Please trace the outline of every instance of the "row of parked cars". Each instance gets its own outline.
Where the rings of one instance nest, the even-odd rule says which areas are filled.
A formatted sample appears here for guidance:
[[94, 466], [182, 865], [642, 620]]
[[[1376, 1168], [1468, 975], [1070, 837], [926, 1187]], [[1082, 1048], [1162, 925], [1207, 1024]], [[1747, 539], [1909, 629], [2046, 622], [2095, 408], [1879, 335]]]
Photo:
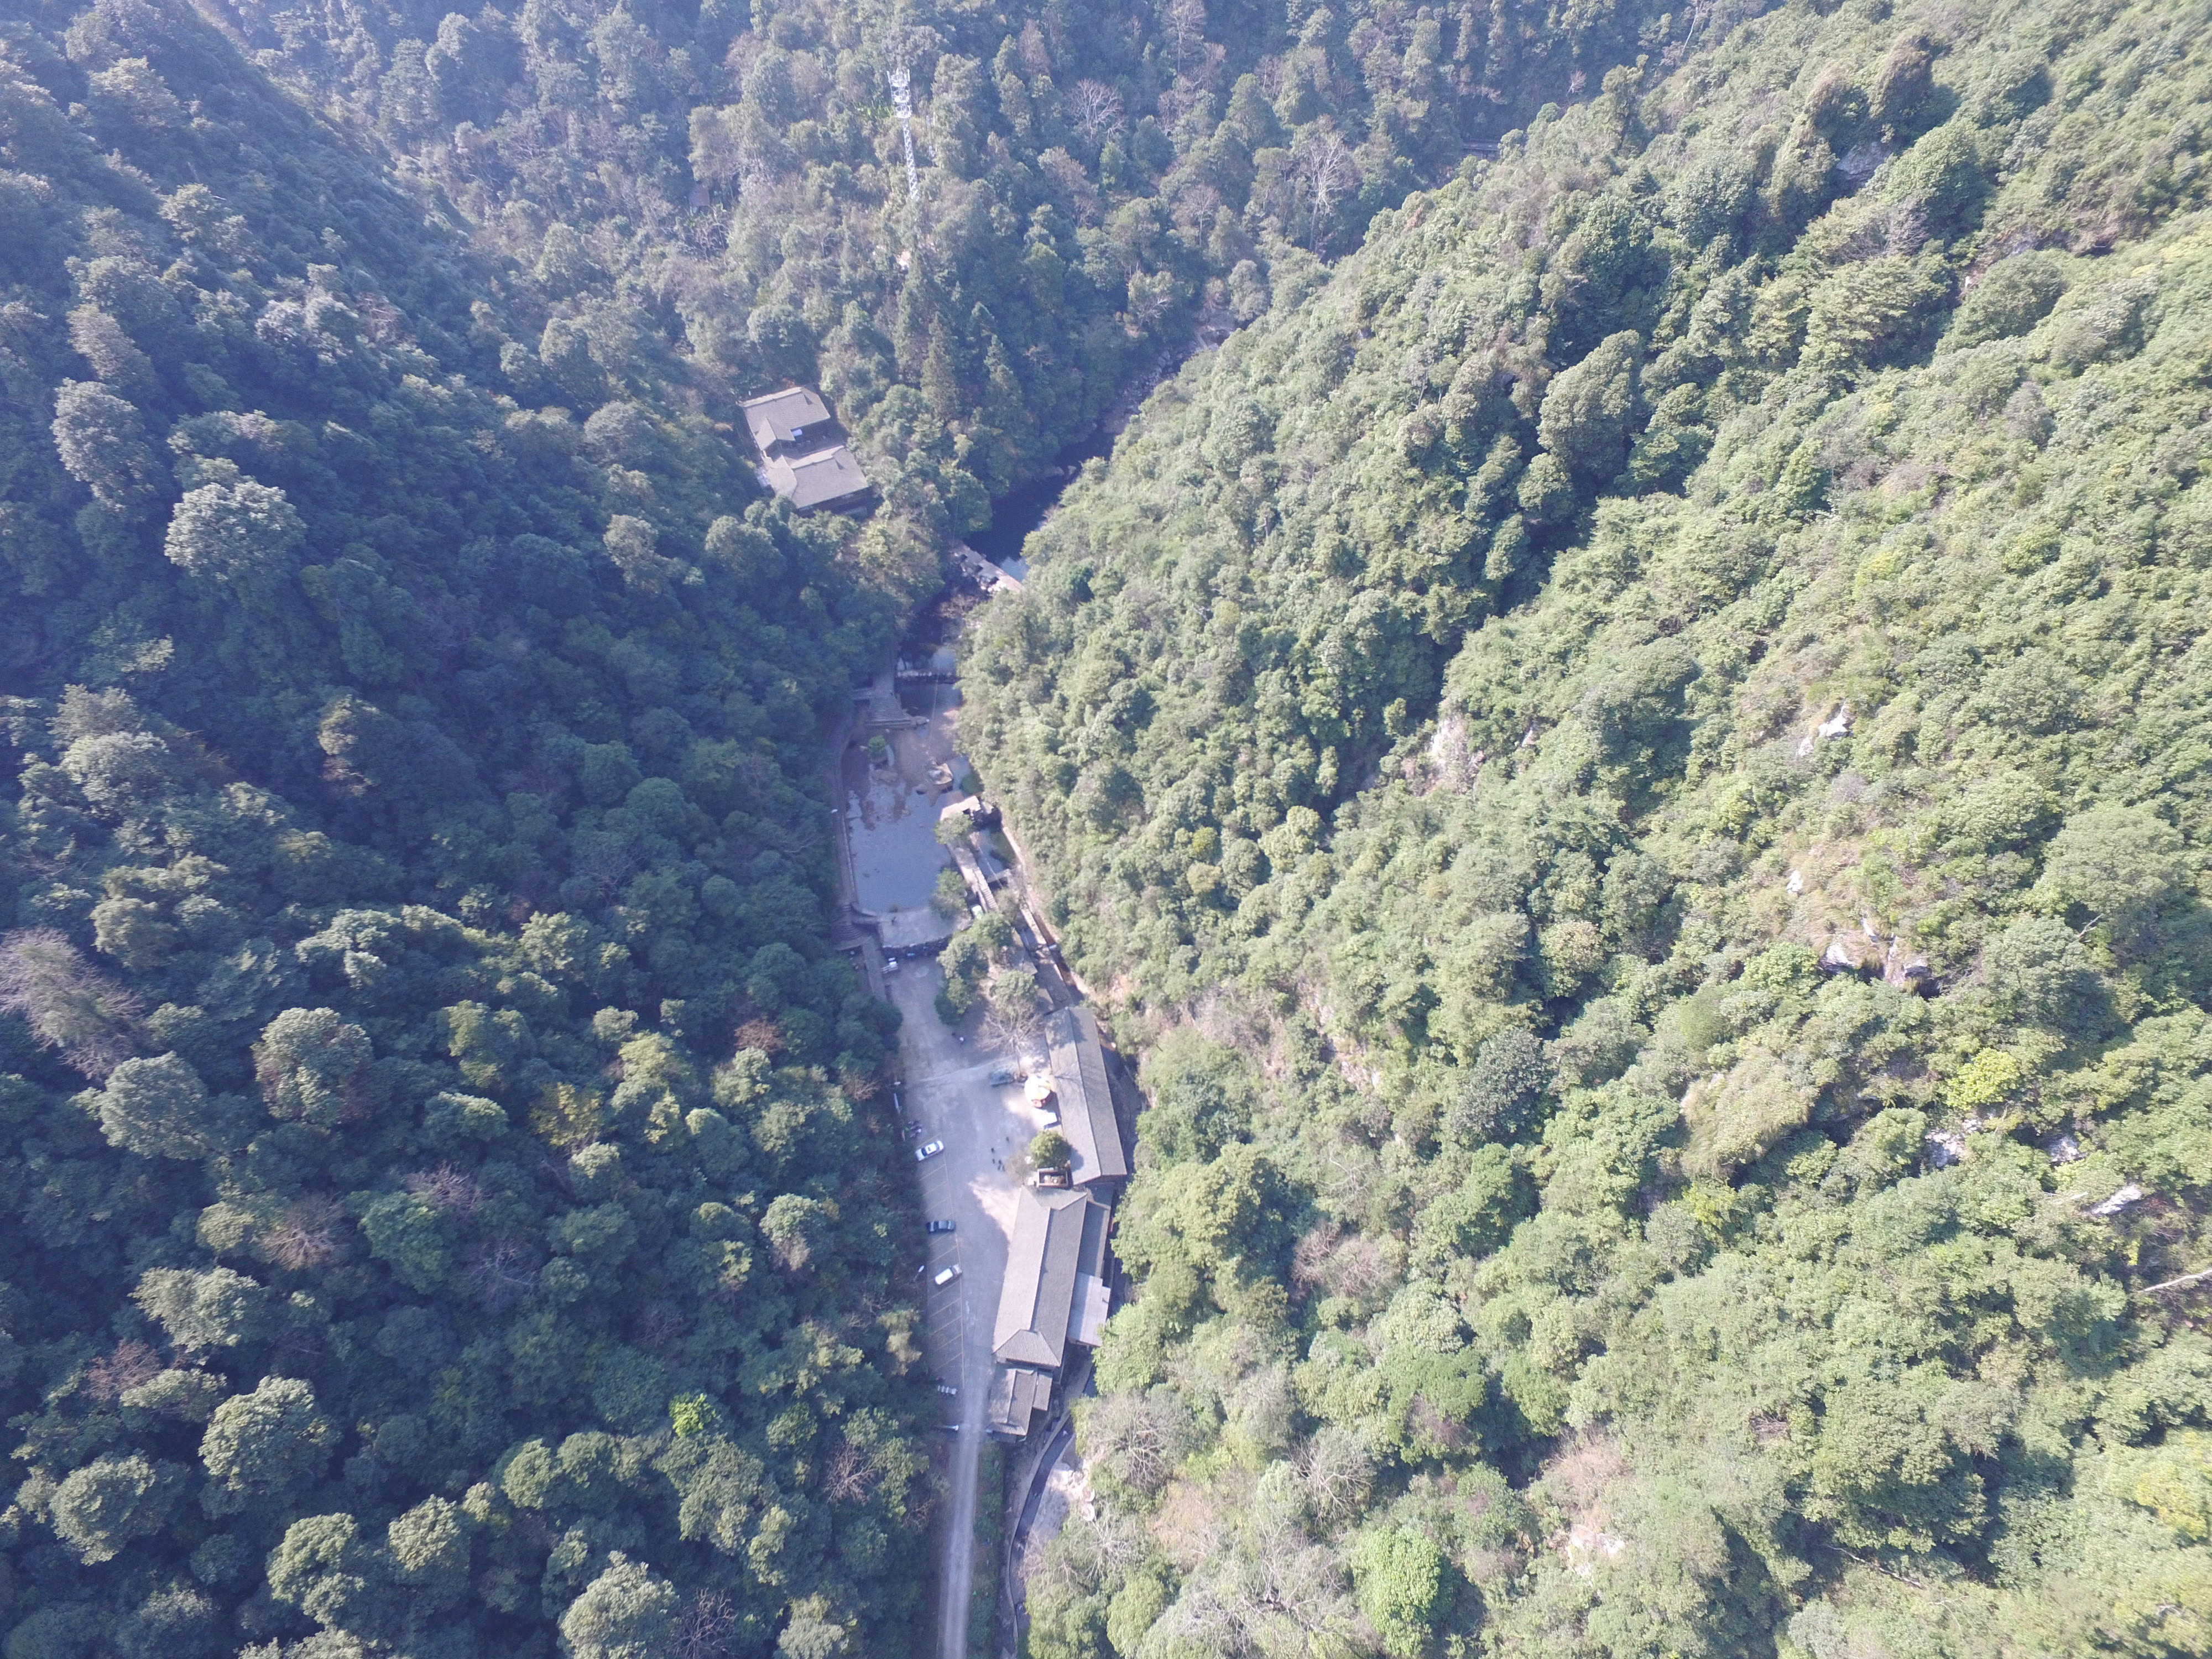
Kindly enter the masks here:
[[[961, 1277], [963, 1270], [957, 1262], [938, 1271], [931, 1277], [933, 1285], [942, 1288]], [[926, 1232], [932, 1236], [953, 1234], [957, 1230], [957, 1223], [950, 1218], [931, 1218], [926, 1224]], [[915, 1150], [916, 1163], [921, 1163], [942, 1153], [945, 1149], [943, 1140], [933, 1139]], [[920, 1133], [920, 1125], [910, 1127], [909, 1133]]]

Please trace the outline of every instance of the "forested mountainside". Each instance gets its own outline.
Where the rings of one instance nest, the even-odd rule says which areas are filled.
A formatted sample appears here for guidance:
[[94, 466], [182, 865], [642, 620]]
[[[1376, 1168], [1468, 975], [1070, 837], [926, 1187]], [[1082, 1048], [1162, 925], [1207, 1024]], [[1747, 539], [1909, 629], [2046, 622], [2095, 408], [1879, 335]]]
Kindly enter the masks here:
[[0, 1620], [9, 1657], [255, 1656], [860, 1653], [900, 1646], [921, 1607], [929, 1474], [915, 1424], [927, 1398], [905, 1272], [920, 1234], [878, 1088], [894, 1019], [825, 944], [830, 892], [817, 720], [890, 645], [917, 579], [878, 560], [848, 520], [797, 521], [769, 502], [672, 357], [556, 389], [508, 374], [503, 356], [544, 325], [536, 279], [499, 272], [383, 177], [374, 154], [303, 109], [182, 4], [107, 0], [88, 10], [17, 6], [0, 28], [0, 712], [15, 796], [0, 814], [0, 1389], [15, 1473], [0, 1524]]
[[1848, 3], [1715, 21], [1678, 64], [1631, 68], [1389, 213], [1327, 283], [1188, 364], [1032, 539], [1027, 592], [988, 609], [964, 665], [970, 752], [1048, 881], [1070, 955], [1147, 1048], [1138, 1168], [1117, 1238], [1139, 1289], [1112, 1322], [1080, 1431], [1096, 1493], [1030, 1582], [1034, 1656], [1383, 1650], [1394, 1655], [2183, 1655], [2212, 1648], [2212, 1347], [2202, 1332], [2212, 1163], [2212, 746], [2211, 218], [2203, 210], [2212, 20], [2198, 4]]
[[[1310, 283], [1323, 258], [1355, 246], [1369, 218], [1417, 186], [1448, 179], [1464, 155], [1638, 54], [1680, 48], [1693, 14], [1637, 0], [1555, 7], [1520, 0], [1318, 7], [1262, 0], [925, 0], [881, 8], [836, 1], [532, 0], [465, 13], [440, 0], [209, 0], [275, 71], [397, 149], [410, 178], [437, 188], [489, 246], [537, 273], [554, 301], [541, 336], [518, 339], [504, 360], [518, 395], [613, 373], [647, 339], [684, 354], [696, 376], [744, 396], [793, 377], [818, 381], [886, 501], [878, 534], [928, 558], [944, 534], [981, 526], [992, 497], [1039, 473], [1209, 316], [1222, 328]], [[921, 194], [910, 204], [888, 71], [908, 72]]]

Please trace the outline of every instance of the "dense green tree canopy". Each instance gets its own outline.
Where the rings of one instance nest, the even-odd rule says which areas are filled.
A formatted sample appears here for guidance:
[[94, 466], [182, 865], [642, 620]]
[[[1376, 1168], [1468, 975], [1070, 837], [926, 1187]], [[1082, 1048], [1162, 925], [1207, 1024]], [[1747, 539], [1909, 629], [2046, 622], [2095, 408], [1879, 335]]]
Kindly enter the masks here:
[[[575, 310], [597, 242], [547, 235], [544, 276], [504, 265], [338, 109], [315, 114], [269, 76], [314, 56], [252, 61], [198, 12], [157, 0], [21, 9], [0, 25], [0, 733], [14, 787], [0, 823], [0, 1384], [16, 1475], [0, 1522], [0, 1626], [22, 1655], [578, 1654], [770, 1650], [788, 1628], [851, 1652], [918, 1622], [927, 1496], [915, 1308], [894, 1270], [918, 1231], [877, 1095], [896, 1021], [826, 945], [831, 872], [817, 787], [826, 721], [935, 574], [933, 550], [845, 520], [801, 520], [764, 498], [690, 366], [604, 295]], [[392, 123], [411, 72], [422, 118], [496, 119], [517, 27], [489, 12], [396, 59]]]
[[[1323, 258], [1353, 247], [1373, 215], [1451, 173], [1464, 155], [1621, 63], [1682, 42], [1689, 15], [1619, 0], [1559, 10], [1519, 0], [1422, 7], [1274, 0], [1024, 0], [996, 8], [941, 0], [885, 8], [815, 0], [757, 7], [537, 0], [518, 8], [441, 12], [444, 0], [308, 9], [230, 0], [224, 9], [278, 74], [379, 137], [546, 299], [544, 325], [497, 343], [500, 386], [524, 402], [592, 403], [682, 368], [720, 398], [817, 377], [890, 508], [878, 532], [903, 549], [983, 523], [990, 498], [1047, 469], [1203, 325], [1218, 331], [1303, 290]], [[908, 73], [918, 178], [910, 199], [888, 74]], [[642, 428], [618, 398], [590, 418], [587, 443], [628, 448]]]
[[1042, 870], [1074, 966], [1121, 995], [1152, 1099], [1116, 1239], [1141, 1288], [1111, 1324], [1081, 1431], [1098, 1498], [1030, 1582], [1034, 1654], [1272, 1652], [1293, 1628], [1336, 1651], [1613, 1655], [2191, 1654], [2212, 1638], [2212, 1565], [2198, 1525], [2212, 1360], [2200, 1328], [2212, 1155], [2207, 534], [2203, 17], [2189, 7], [1996, 6], [1718, 12], [1687, 50], [1624, 69], [1389, 213], [1325, 283], [1188, 363], [1032, 539], [1027, 592], [988, 608], [963, 665], [971, 755]]
[[[878, 1654], [929, 1638], [911, 1172], [879, 1100], [895, 1021], [830, 950], [822, 740], [964, 534], [1191, 356], [1032, 544], [1032, 581], [970, 641], [964, 731], [1085, 976], [1112, 990], [1152, 1102], [1115, 1238], [1141, 1291], [1113, 1321], [1080, 1425], [1094, 1493], [1030, 1578], [1031, 1654], [2189, 1654], [2212, 1645], [2212, 1357], [2197, 1329], [2212, 1149], [2206, 796], [2207, 23], [2193, 6], [1388, 3], [531, 0], [517, 8], [55, 0], [0, 23], [0, 726], [15, 787], [0, 831], [0, 1391], [18, 1479], [0, 1518], [8, 1657]], [[763, 494], [733, 403], [798, 379], [822, 387], [877, 485], [866, 516], [801, 518]], [[995, 914], [946, 947], [942, 1011], [1026, 1030], [1038, 992]], [[914, 188], [886, 76], [911, 76]]]

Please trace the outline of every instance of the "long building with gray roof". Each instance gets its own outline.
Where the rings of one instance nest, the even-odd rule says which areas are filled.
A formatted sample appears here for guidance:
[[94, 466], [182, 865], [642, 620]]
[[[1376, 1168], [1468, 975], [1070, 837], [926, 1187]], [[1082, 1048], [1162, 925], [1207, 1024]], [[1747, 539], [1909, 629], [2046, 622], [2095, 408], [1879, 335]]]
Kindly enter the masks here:
[[1047, 1024], [1050, 1066], [1061, 1133], [1073, 1150], [1071, 1176], [1076, 1187], [1124, 1179], [1131, 1173], [1116, 1119], [1096, 1018], [1088, 1008], [1079, 1005], [1055, 1012]]

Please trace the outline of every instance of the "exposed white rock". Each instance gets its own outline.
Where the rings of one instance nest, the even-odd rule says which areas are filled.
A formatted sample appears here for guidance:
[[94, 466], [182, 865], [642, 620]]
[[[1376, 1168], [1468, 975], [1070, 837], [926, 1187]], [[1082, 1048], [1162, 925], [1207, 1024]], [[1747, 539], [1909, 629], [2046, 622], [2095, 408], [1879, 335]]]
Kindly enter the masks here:
[[2118, 1214], [2145, 1196], [2143, 1189], [2132, 1182], [2123, 1186], [2106, 1200], [2091, 1208], [2088, 1213], [2098, 1218], [2108, 1218]]

